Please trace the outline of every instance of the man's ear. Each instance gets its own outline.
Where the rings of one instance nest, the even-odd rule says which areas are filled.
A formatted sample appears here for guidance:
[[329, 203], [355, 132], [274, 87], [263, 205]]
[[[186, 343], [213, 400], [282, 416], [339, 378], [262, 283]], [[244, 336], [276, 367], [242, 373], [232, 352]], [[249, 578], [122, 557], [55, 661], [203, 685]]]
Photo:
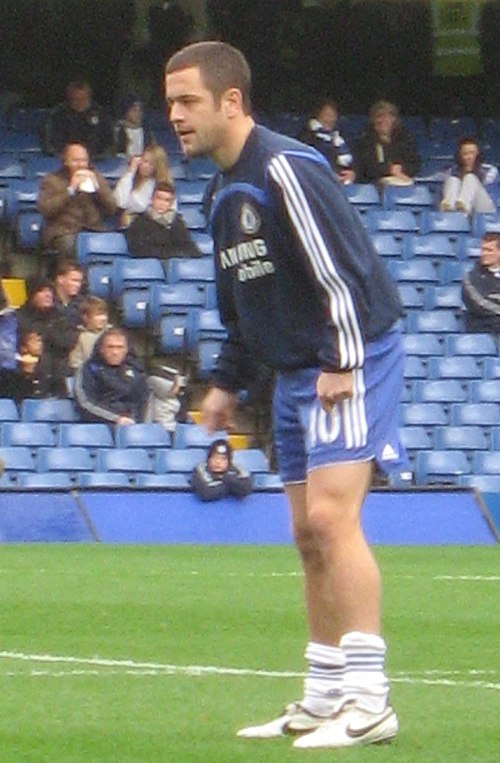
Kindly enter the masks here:
[[241, 91], [237, 88], [230, 88], [221, 96], [221, 107], [227, 117], [232, 118], [242, 113], [242, 96]]

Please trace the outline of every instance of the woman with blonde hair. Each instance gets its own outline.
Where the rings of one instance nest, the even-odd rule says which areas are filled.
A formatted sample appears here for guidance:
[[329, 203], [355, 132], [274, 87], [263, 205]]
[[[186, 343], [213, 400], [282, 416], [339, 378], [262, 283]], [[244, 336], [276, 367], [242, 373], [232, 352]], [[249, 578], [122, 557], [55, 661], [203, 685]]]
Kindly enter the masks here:
[[141, 156], [132, 157], [126, 172], [118, 181], [114, 190], [115, 197], [120, 213], [120, 223], [122, 227], [127, 227], [136, 216], [146, 211], [150, 205], [155, 186], [159, 182], [167, 182], [172, 183], [172, 178], [169, 166], [168, 157], [162, 146], [155, 145], [146, 147]]

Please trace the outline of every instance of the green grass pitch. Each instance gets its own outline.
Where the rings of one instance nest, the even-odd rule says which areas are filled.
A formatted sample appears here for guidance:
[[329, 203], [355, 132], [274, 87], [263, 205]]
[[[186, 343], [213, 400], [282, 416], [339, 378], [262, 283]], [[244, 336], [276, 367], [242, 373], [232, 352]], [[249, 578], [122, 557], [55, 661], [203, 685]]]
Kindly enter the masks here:
[[0, 641], [0, 763], [284, 763], [301, 760], [391, 763], [495, 763], [500, 759], [499, 560], [497, 547], [375, 548], [384, 577], [384, 632], [389, 645], [388, 672], [393, 682], [392, 699], [401, 721], [401, 733], [392, 745], [336, 751], [293, 751], [289, 738], [258, 742], [236, 739], [238, 727], [270, 719], [287, 702], [300, 697], [306, 634], [303, 618], [300, 566], [293, 547], [34, 545], [0, 546], [0, 584], [2, 593]]

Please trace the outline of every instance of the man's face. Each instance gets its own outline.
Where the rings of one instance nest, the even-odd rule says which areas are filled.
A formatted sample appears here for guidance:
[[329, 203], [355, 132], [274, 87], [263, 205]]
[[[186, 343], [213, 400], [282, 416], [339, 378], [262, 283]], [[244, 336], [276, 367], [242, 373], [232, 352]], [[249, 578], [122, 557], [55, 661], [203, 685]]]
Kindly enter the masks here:
[[79, 294], [82, 286], [83, 278], [83, 274], [77, 270], [72, 270], [56, 278], [58, 292], [67, 297], [72, 298]]
[[165, 84], [167, 102], [169, 109], [169, 118], [175, 130], [185, 154], [190, 157], [214, 154], [223, 142], [227, 125], [223, 112], [220, 107], [216, 105], [212, 94], [203, 83], [198, 67], [190, 67], [166, 75]]
[[100, 347], [100, 354], [105, 363], [110, 366], [117, 367], [125, 360], [128, 352], [128, 343], [125, 338], [118, 335], [111, 335], [105, 337], [102, 341]]
[[496, 241], [488, 240], [482, 240], [481, 245], [480, 258], [481, 264], [488, 268], [493, 267], [500, 267], [500, 247]]
[[22, 354], [26, 353], [39, 358], [42, 354], [43, 348], [43, 343], [41, 335], [35, 332], [32, 332], [27, 334], [20, 349]]
[[155, 191], [152, 200], [152, 207], [158, 214], [163, 215], [167, 213], [172, 207], [174, 196], [173, 192], [163, 191]]
[[90, 106], [92, 93], [90, 87], [85, 85], [81, 87], [73, 86], [68, 87], [67, 94], [67, 98], [70, 108], [77, 112], [83, 112]]
[[65, 152], [63, 160], [66, 168], [71, 176], [78, 171], [88, 169], [89, 161], [88, 153], [84, 146], [77, 144], [73, 144], [68, 146]]
[[49, 287], [44, 287], [33, 294], [30, 300], [32, 306], [39, 310], [46, 310], [52, 308], [54, 304], [54, 297], [52, 289]]

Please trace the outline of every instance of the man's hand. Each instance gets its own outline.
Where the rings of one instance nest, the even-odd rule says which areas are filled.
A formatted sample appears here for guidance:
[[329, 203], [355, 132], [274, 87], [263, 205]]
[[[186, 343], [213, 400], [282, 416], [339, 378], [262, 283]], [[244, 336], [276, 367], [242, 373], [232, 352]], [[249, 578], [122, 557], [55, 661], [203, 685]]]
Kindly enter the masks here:
[[134, 419], [126, 416], [120, 416], [117, 421], [118, 426], [134, 424], [135, 423]]
[[201, 408], [201, 422], [210, 433], [220, 430], [231, 430], [234, 426], [234, 415], [237, 403], [237, 394], [213, 386], [207, 394], [202, 403]]
[[336, 403], [352, 397], [353, 393], [353, 380], [351, 371], [341, 372], [321, 372], [317, 380], [316, 389], [318, 399], [322, 407], [325, 411], [330, 412]]

